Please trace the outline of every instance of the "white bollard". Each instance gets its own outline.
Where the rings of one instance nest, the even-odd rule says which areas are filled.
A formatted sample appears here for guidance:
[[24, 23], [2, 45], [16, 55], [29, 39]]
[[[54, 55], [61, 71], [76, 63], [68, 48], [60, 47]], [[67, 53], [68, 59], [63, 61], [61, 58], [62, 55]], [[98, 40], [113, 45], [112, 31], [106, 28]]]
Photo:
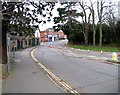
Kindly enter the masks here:
[[101, 51], [101, 55], [103, 53], [102, 49]]
[[88, 48], [88, 52], [89, 54], [89, 50]]

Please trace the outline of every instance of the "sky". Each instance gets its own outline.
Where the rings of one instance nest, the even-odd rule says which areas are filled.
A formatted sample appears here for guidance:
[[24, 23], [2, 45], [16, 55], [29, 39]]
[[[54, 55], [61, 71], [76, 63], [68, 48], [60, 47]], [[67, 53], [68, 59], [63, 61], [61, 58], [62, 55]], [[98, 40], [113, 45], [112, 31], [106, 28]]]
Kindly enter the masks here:
[[[47, 24], [39, 24], [39, 29], [42, 31], [48, 28], [52, 28], [52, 26], [54, 26], [53, 18], [59, 16], [57, 11], [57, 7], [58, 8], [62, 6], [58, 3], [57, 3], [53, 11], [52, 10], [53, 16], [52, 18], [51, 16], [51, 21], [46, 23]], [[117, 16], [118, 14], [118, 9], [117, 5], [118, 7], [118, 3], [120, 0], [108, 0], [114, 2], [116, 5], [116, 10], [117, 8], [116, 13]], [[93, 2], [97, 0], [92, 0]], [[87, 0], [83, 0], [85, 1]], [[44, 17], [44, 19], [45, 19], [45, 18]]]
[[[57, 8], [61, 7], [60, 6], [59, 2], [58, 4], [57, 2], [56, 6], [55, 6], [53, 11], [52, 12], [53, 16], [51, 17], [51, 21], [46, 23], [47, 24], [39, 24], [39, 27], [41, 31], [42, 31], [48, 28], [52, 28], [53, 25], [54, 27], [54, 23], [53, 18], [59, 16], [58, 13]], [[44, 17], [44, 19], [45, 19], [45, 18]]]

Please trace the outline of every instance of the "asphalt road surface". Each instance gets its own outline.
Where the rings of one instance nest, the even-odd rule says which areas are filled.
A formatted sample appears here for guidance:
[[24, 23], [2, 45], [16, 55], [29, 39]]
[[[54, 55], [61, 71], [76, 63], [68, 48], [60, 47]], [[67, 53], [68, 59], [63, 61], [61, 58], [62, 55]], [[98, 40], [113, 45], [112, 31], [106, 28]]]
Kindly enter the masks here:
[[[80, 53], [79, 51], [69, 48], [66, 47], [62, 44], [67, 43], [64, 41], [60, 41], [56, 42], [53, 42], [51, 45], [52, 47], [47, 46], [49, 45], [48, 43], [44, 43], [39, 47], [35, 50], [34, 54], [36, 58], [56, 75], [58, 76], [65, 81], [70, 85], [76, 90], [81, 93], [118, 93], [118, 81], [120, 77], [118, 75], [118, 69], [119, 65], [105, 64], [107, 63], [102, 62], [103, 58], [99, 59], [99, 57], [102, 57], [109, 58], [111, 53], [105, 53], [102, 55], [97, 52], [94, 52], [88, 53], [85, 51], [81, 51]], [[100, 60], [91, 60], [88, 56], [98, 56], [98, 59]], [[78, 55], [78, 51], [79, 53]], [[86, 56], [84, 56], [85, 54]]]
[[17, 93], [16, 94], [20, 93], [20, 95], [23, 93], [67, 93], [64, 91], [51, 81], [47, 76], [42, 70], [40, 70], [39, 66], [32, 60], [30, 54], [30, 50], [33, 48], [27, 48], [29, 49], [24, 49], [20, 51], [15, 52], [15, 63], [11, 64], [13, 65], [12, 68], [13, 68], [9, 76], [6, 80], [3, 81], [2, 88], [2, 92], [5, 93], [10, 93], [12, 94], [10, 95], [14, 95], [11, 93]]

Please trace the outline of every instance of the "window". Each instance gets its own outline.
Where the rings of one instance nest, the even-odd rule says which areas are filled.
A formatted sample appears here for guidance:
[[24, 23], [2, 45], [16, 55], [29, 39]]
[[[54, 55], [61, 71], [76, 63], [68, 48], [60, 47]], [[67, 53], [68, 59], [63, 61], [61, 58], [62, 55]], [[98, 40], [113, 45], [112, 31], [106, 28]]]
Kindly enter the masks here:
[[49, 38], [46, 36], [44, 36], [44, 38]]

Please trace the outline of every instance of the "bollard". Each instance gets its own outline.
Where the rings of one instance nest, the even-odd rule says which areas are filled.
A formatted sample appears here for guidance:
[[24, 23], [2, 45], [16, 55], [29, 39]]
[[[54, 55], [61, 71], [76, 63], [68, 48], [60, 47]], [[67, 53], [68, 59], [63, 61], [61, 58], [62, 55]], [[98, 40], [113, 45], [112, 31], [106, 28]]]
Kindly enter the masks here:
[[117, 57], [117, 53], [115, 52], [113, 52], [111, 60], [114, 61], [118, 61]]
[[88, 52], [89, 54], [89, 50], [88, 48]]
[[77, 50], [80, 51], [80, 49]]
[[101, 51], [101, 55], [103, 53], [102, 49]]

